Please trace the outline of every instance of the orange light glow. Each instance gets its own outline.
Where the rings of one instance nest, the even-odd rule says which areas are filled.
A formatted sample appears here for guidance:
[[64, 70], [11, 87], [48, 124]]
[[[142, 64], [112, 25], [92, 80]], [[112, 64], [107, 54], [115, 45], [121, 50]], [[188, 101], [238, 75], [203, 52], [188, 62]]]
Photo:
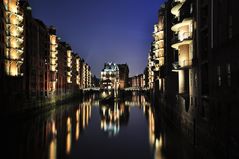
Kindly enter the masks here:
[[66, 154], [70, 154], [71, 148], [71, 132], [72, 134], [71, 130], [72, 128], [71, 124], [71, 120], [69, 116], [67, 119], [67, 129], [66, 144]]

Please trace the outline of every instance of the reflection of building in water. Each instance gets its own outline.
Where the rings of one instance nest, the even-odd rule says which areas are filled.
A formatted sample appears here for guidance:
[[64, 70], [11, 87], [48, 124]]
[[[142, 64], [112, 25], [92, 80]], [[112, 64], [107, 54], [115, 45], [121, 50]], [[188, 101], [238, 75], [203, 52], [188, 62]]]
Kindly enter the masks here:
[[81, 105], [82, 118], [81, 116], [82, 121], [81, 124], [82, 122], [82, 127], [85, 128], [88, 126], [89, 120], [91, 117], [91, 103], [89, 102], [83, 102], [82, 107]]
[[134, 95], [136, 96], [132, 96], [131, 100], [126, 100], [125, 103], [126, 106], [141, 106], [139, 107], [144, 106], [149, 106], [150, 104], [147, 100], [146, 102], [145, 96], [141, 95]]
[[21, 120], [9, 125], [8, 131], [6, 139], [8, 139], [9, 143], [14, 143], [12, 144], [6, 145], [6, 149], [10, 150], [15, 153], [8, 154], [9, 158], [27, 158], [47, 158], [51, 159], [62, 158], [67, 158], [68, 154], [72, 153], [72, 148], [75, 143], [79, 141], [81, 134], [88, 125], [91, 117], [91, 100], [78, 106], [72, 105], [66, 105], [54, 110], [39, 115], [31, 120]]
[[57, 139], [55, 138], [53, 138], [50, 144], [49, 149], [49, 159], [56, 159], [57, 157]]
[[155, 136], [155, 120], [154, 115], [151, 109], [151, 107], [149, 107], [148, 112], [148, 121], [149, 127], [148, 125], [149, 129], [149, 139], [150, 145], [154, 145], [156, 137]]
[[[12, 153], [13, 154], [8, 154], [8, 158], [44, 158], [48, 157], [50, 159], [56, 159], [57, 157], [57, 149], [60, 147], [57, 147], [58, 140], [57, 140], [59, 124], [56, 119], [55, 113], [54, 111], [49, 115], [51, 116], [45, 118], [45, 113], [44, 115], [40, 115], [32, 120], [26, 121], [21, 121], [17, 122], [14, 126], [14, 131], [8, 133], [9, 136], [15, 135], [14, 138], [8, 139], [10, 143], [14, 143], [9, 146], [9, 147]], [[18, 152], [20, 149], [21, 153], [19, 154]]]
[[56, 137], [57, 133], [55, 120], [52, 119], [48, 121], [46, 125], [47, 128], [48, 126], [48, 129], [46, 129], [47, 133], [47, 136], [49, 136], [51, 141], [50, 140], [49, 153], [49, 159], [56, 159], [57, 157], [57, 139]]
[[154, 159], [160, 159], [164, 158], [162, 153], [163, 145], [163, 140], [162, 135], [159, 128], [160, 127], [159, 120], [157, 120], [155, 114], [152, 109], [150, 105], [149, 107], [144, 107], [145, 110], [143, 111], [145, 112], [148, 119], [149, 137], [149, 143], [154, 152]]
[[120, 129], [120, 126], [125, 125], [128, 123], [129, 117], [129, 107], [125, 106], [124, 103], [119, 103], [115, 102], [114, 105], [115, 106], [110, 107], [112, 106], [104, 105], [100, 106], [101, 124], [101, 129], [108, 133], [109, 136], [115, 136], [119, 133]]
[[67, 128], [66, 143], [66, 154], [70, 154], [71, 148], [72, 137], [71, 139], [72, 132], [72, 128], [71, 119], [69, 116], [67, 119]]
[[80, 128], [79, 118], [80, 114], [80, 111], [79, 108], [76, 112], [76, 130], [75, 135], [75, 139], [77, 142], [79, 138]]
[[88, 125], [91, 117], [91, 100], [84, 102], [76, 109], [72, 112], [69, 112], [66, 122], [66, 146], [65, 150], [67, 155], [71, 153], [71, 151], [72, 145], [75, 140], [76, 143], [79, 139], [80, 137], [80, 135]]
[[155, 143], [155, 148], [154, 159], [163, 159], [163, 155], [164, 156], [162, 152], [163, 146], [163, 140], [162, 142], [163, 139], [161, 135], [160, 136], [159, 138], [156, 138]]

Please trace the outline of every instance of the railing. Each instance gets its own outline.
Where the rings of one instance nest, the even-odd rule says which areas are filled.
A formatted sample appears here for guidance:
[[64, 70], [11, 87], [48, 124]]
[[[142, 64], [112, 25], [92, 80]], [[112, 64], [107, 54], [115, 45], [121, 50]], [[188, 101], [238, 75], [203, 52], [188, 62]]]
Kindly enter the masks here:
[[192, 33], [190, 32], [185, 32], [181, 34], [178, 34], [178, 38], [180, 41], [187, 40], [192, 38]]
[[172, 63], [172, 65], [174, 70], [178, 70], [180, 68], [178, 64], [178, 62], [176, 62]]
[[23, 46], [20, 45], [15, 47], [12, 47], [12, 46], [7, 40], [6, 44], [6, 48], [11, 49], [23, 51], [23, 49], [24, 51]]
[[184, 61], [180, 61], [179, 64], [181, 67], [191, 66], [192, 64], [192, 60], [182, 60]]
[[18, 58], [13, 58], [10, 56], [5, 57], [6, 60], [13, 62], [18, 62], [23, 63], [24, 59], [20, 57]]
[[184, 33], [176, 35], [172, 38], [171, 43], [174, 44], [178, 43], [182, 41], [192, 39], [192, 33], [190, 32], [184, 32]]
[[171, 65], [173, 65], [173, 69], [176, 70], [178, 70], [183, 69], [183, 68], [192, 66], [192, 60], [184, 60], [179, 62], [175, 62]]
[[22, 55], [23, 53], [23, 51], [18, 49], [10, 48], [9, 47], [10, 55], [13, 51], [14, 52], [18, 55]]
[[186, 1], [184, 0], [172, 0], [175, 2], [179, 2], [182, 3]]

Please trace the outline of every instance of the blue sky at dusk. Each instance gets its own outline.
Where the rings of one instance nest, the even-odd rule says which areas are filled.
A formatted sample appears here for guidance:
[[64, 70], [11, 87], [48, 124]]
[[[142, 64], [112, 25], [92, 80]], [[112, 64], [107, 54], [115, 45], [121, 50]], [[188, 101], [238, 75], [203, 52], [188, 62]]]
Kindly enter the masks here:
[[29, 0], [30, 5], [31, 5], [34, 17], [42, 20], [47, 25], [54, 25], [57, 30], [57, 35], [72, 46], [73, 51], [77, 53], [87, 61], [91, 67], [94, 74], [99, 77], [100, 72], [105, 62], [128, 63], [130, 70], [130, 75], [136, 75], [142, 73], [147, 63], [147, 57], [152, 39], [153, 26], [157, 19], [158, 10], [163, 1], [164, 0]]

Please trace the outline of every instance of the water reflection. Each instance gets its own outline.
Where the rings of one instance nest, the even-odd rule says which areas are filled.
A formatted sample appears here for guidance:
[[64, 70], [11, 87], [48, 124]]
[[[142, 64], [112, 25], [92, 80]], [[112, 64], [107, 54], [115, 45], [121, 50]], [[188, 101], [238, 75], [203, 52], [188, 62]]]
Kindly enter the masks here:
[[49, 126], [49, 129], [47, 128], [46, 130], [50, 130], [49, 134], [48, 134], [51, 139], [49, 148], [49, 159], [56, 159], [57, 157], [57, 136], [56, 138], [57, 132], [55, 122], [54, 118], [53, 120], [52, 118], [48, 123], [47, 121], [47, 126]]
[[162, 135], [159, 130], [160, 125], [156, 119], [155, 114], [152, 109], [152, 107], [148, 107], [146, 113], [148, 117], [149, 138], [149, 142], [152, 150], [153, 150], [154, 154], [154, 159], [160, 159], [164, 158], [164, 156], [162, 152], [163, 151], [162, 146], [163, 148], [163, 140]]
[[103, 131], [107, 132], [109, 137], [115, 136], [119, 133], [120, 129], [121, 126], [126, 125], [127, 125], [129, 118], [129, 107], [124, 105], [124, 103], [122, 102], [114, 102], [114, 105], [100, 105], [100, 110], [101, 122], [100, 126]]
[[125, 105], [132, 107], [136, 106], [141, 107], [143, 107], [150, 106], [150, 102], [146, 100], [146, 97], [142, 95], [133, 95], [132, 97], [127, 99], [126, 101], [125, 99]]
[[152, 152], [152, 154], [154, 159], [164, 159], [165, 157], [163, 153], [163, 143], [162, 132], [160, 132], [160, 127], [159, 123], [160, 119], [155, 115], [156, 113], [154, 109], [155, 108], [151, 106], [150, 102], [146, 100], [145, 96], [141, 95], [134, 95], [129, 101], [125, 101], [125, 104], [132, 107], [133, 106], [137, 106], [141, 108], [147, 119], [148, 123], [149, 144]]
[[160, 159], [175, 158], [175, 159], [186, 158], [184, 150], [177, 151], [177, 146], [180, 142], [179, 138], [176, 138], [177, 144], [172, 142], [173, 138], [168, 132], [164, 122], [159, 117], [160, 113], [155, 111], [148, 100], [142, 95], [137, 96], [132, 96], [124, 101], [116, 102], [111, 105], [100, 105], [97, 100], [88, 99], [80, 104], [69, 104], [41, 115], [32, 119], [21, 121], [17, 121], [11, 128], [7, 129], [8, 143], [14, 143], [14, 144], [6, 147], [6, 151], [8, 154], [8, 158], [37, 158], [41, 159], [74, 158], [116, 158]]
[[79, 115], [80, 117], [80, 109], [77, 109], [76, 114], [76, 127], [75, 140], [78, 141], [79, 140], [80, 128]]
[[71, 133], [72, 135], [71, 128], [71, 120], [69, 116], [67, 119], [67, 133], [66, 137], [67, 135], [66, 140], [66, 153], [69, 154], [71, 149]]

